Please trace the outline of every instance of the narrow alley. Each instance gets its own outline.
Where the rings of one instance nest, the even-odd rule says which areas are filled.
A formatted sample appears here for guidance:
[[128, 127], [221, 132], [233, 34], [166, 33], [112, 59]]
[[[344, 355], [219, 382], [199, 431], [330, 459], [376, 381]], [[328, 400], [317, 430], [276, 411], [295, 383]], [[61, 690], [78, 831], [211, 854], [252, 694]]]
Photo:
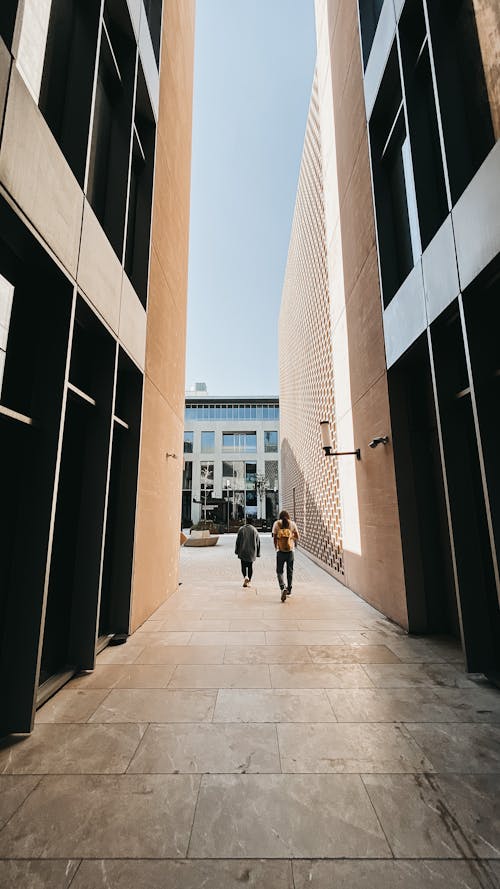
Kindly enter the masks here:
[[213, 548], [181, 550], [181, 587], [124, 645], [103, 650], [93, 673], [78, 676], [39, 710], [34, 734], [5, 740], [0, 750], [0, 887], [54, 889], [223, 889], [244, 885], [274, 889], [383, 889], [434, 887], [484, 889], [500, 886], [500, 726], [500, 693], [479, 678], [466, 677], [456, 643], [445, 638], [410, 638], [298, 551], [293, 595], [280, 604], [270, 537], [265, 535], [252, 586], [244, 591], [232, 535], [226, 535]]

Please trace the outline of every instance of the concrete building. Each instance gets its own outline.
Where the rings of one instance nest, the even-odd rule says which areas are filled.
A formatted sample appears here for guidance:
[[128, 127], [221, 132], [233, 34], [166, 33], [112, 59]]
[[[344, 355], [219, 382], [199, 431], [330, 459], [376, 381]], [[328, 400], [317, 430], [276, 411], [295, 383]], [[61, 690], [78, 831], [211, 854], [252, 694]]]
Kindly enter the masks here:
[[229, 526], [243, 521], [245, 517], [251, 515], [260, 522], [269, 524], [278, 516], [279, 506], [279, 400], [275, 397], [264, 398], [210, 397], [205, 388], [197, 387], [197, 391], [186, 398], [185, 415], [182, 523], [184, 527], [203, 518]]
[[[317, 129], [322, 176], [313, 188], [303, 189], [301, 174], [280, 322], [282, 446], [298, 460], [297, 469], [283, 461], [283, 504], [292, 507], [294, 475], [314, 479], [314, 504], [319, 503], [331, 535], [329, 568], [340, 548], [344, 583], [411, 632], [452, 633], [461, 639], [469, 671], [499, 672], [500, 634], [498, 551], [500, 476], [495, 455], [498, 451], [498, 278], [500, 267], [499, 49], [500, 13], [496, 0], [462, 0], [453, 4], [417, 0], [350, 3], [316, 0], [317, 66], [308, 130]], [[332, 489], [323, 489], [314, 462], [321, 447], [319, 421], [331, 420], [334, 449], [361, 449], [361, 461], [352, 456], [331, 457], [333, 483], [340, 486], [340, 537], [331, 520]], [[314, 339], [321, 350], [329, 340], [334, 408], [325, 416], [324, 363], [308, 375], [302, 360], [290, 381], [286, 348], [310, 350]], [[303, 390], [317, 422], [316, 440], [306, 446], [304, 431], [291, 405]], [[319, 284], [311, 285], [306, 262], [314, 265]], [[307, 538], [307, 511], [305, 544], [318, 558], [317, 544]], [[369, 449], [370, 440], [388, 436], [388, 443]], [[319, 309], [328, 287], [327, 320]], [[302, 166], [310, 164], [307, 135]], [[322, 238], [325, 244], [327, 279], [325, 284]], [[317, 244], [311, 258], [311, 227]], [[314, 311], [305, 293], [308, 287], [313, 294]], [[293, 317], [292, 305], [303, 308]]]
[[194, 2], [185, 0], [119, 0], [3, 0], [0, 12], [0, 443], [2, 470], [0, 555], [0, 733], [31, 731], [35, 709], [79, 668], [93, 669], [96, 654], [114, 635], [132, 632], [177, 586], [178, 528], [182, 464], [165, 456], [181, 452], [189, 205]]

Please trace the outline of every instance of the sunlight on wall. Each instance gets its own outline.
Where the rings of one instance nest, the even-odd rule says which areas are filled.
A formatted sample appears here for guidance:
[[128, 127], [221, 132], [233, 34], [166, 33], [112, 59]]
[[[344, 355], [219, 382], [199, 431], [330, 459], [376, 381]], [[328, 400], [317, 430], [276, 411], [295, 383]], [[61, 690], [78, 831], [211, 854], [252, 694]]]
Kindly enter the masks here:
[[[335, 416], [337, 432], [337, 449], [350, 451], [359, 445], [354, 440], [349, 362], [349, 351], [345, 309], [345, 298], [336, 153], [335, 128], [333, 109], [332, 78], [327, 15], [327, 0], [315, 0], [318, 45], [317, 50], [317, 67], [323, 173], [326, 235], [330, 296], [335, 405]], [[340, 457], [338, 463], [342, 511], [342, 534], [344, 550], [361, 555], [361, 538], [356, 475], [356, 462], [354, 457]]]
[[14, 54], [16, 58], [16, 65], [22, 76], [36, 103], [38, 103], [43, 72], [46, 45], [52, 0], [25, 0], [19, 4], [14, 41]]

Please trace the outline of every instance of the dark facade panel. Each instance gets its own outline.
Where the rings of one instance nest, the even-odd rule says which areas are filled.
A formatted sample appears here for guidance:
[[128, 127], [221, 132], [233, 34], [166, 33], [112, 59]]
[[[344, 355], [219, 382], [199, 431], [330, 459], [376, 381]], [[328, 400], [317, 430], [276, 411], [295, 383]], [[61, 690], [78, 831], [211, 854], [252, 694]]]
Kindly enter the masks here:
[[[460, 633], [468, 670], [494, 675], [500, 672], [499, 482], [498, 453], [500, 354], [498, 350], [498, 283], [500, 272], [500, 146], [495, 140], [497, 101], [485, 27], [490, 1], [397, 0], [394, 7], [397, 23], [396, 40], [379, 73], [371, 58], [365, 71], [365, 99], [370, 122], [372, 178], [384, 306], [384, 327], [410, 631]], [[399, 178], [388, 177], [387, 150], [398, 128], [402, 155]], [[390, 95], [401, 95], [401, 119], [394, 118], [393, 131], [386, 144], [381, 137], [394, 110]], [[395, 237], [395, 217], [406, 227], [406, 238]], [[377, 33], [371, 50], [376, 61]]]
[[394, 38], [396, 25], [392, 0], [385, 0], [382, 8], [371, 48], [369, 60], [365, 72], [365, 98], [367, 117], [370, 118], [383, 74], [390, 53]]

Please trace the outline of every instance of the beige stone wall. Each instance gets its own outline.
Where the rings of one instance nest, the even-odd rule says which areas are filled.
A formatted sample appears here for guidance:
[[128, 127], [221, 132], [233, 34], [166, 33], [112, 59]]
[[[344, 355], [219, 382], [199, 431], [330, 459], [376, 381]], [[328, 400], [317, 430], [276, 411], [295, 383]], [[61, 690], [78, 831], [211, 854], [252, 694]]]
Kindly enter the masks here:
[[314, 81], [307, 124], [282, 299], [279, 328], [280, 346], [280, 426], [281, 430], [282, 504], [296, 520], [301, 534], [301, 546], [317, 558], [342, 580], [344, 574], [338, 473], [336, 461], [325, 458], [321, 447], [319, 421], [323, 419], [334, 421], [334, 401], [328, 276], [325, 233], [319, 115], [317, 85]]
[[500, 3], [496, 0], [473, 0], [479, 40], [485, 75], [486, 85], [490, 102], [490, 107], [495, 137], [498, 141], [500, 137]]
[[[131, 625], [134, 630], [177, 588], [183, 454], [185, 350], [188, 246], [194, 34], [195, 0], [164, 0], [159, 116], [157, 139], [150, 279], [147, 325], [145, 386], [139, 479]], [[177, 454], [177, 458], [166, 458], [166, 452]]]

